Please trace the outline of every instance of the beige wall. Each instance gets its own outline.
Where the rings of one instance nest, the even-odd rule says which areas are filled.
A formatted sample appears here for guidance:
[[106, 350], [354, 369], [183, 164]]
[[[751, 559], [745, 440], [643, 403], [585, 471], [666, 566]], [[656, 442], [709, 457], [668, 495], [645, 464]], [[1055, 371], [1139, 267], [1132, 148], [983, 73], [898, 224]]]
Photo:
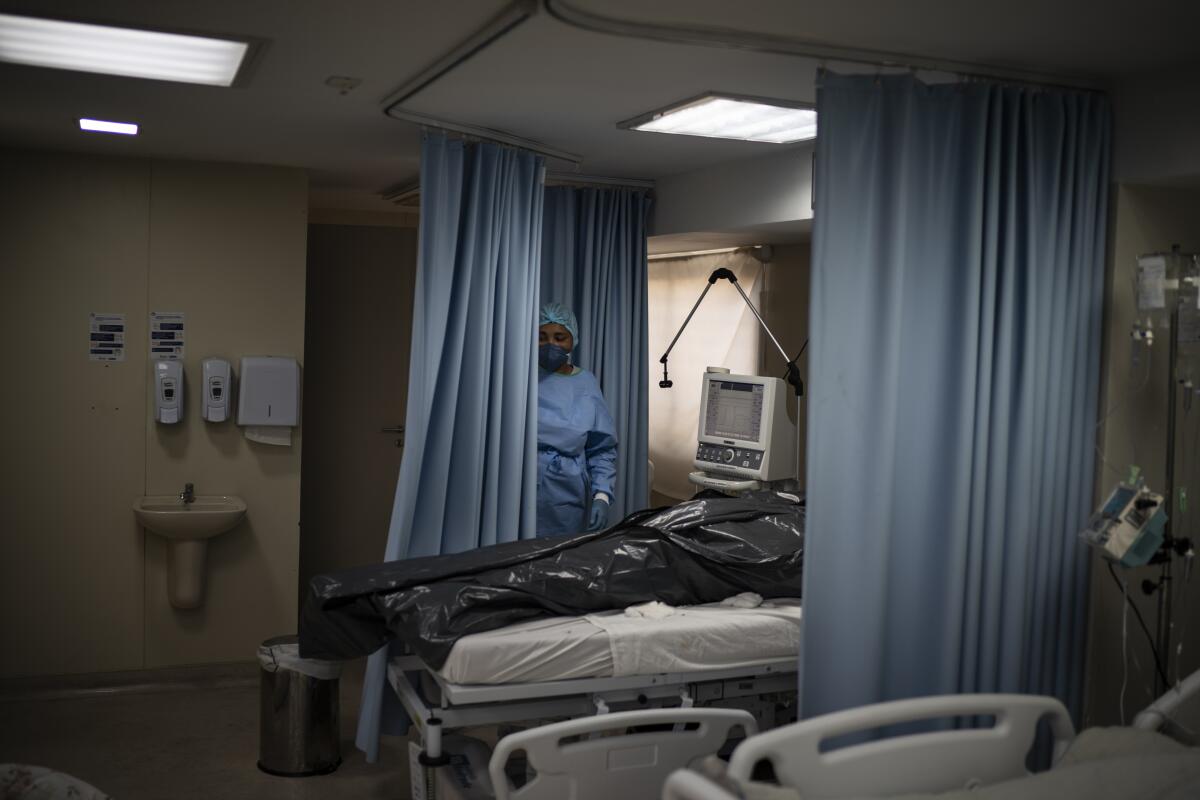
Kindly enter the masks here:
[[382, 561], [403, 449], [395, 444], [399, 437], [381, 429], [405, 423], [418, 233], [415, 228], [369, 224], [310, 224], [308, 240], [305, 389], [306, 429], [302, 484], [300, 569], [302, 599], [310, 579], [317, 574]]
[[[306, 177], [299, 170], [4, 151], [0, 153], [0, 317], [11, 376], [21, 376], [25, 391], [4, 393], [0, 576], [0, 676], [86, 672], [249, 659], [260, 639], [294, 629], [298, 543], [300, 438], [288, 449], [249, 444], [231, 422], [212, 426], [198, 417], [199, 362], [203, 357], [260, 354], [303, 356]], [[191, 481], [199, 494], [235, 493], [247, 499], [247, 522], [210, 542], [206, 603], [195, 611], [172, 610], [165, 597], [165, 547], [135, 525], [129, 506], [141, 494], [174, 493]], [[187, 313], [186, 418], [171, 428], [152, 423], [146, 325], [150, 309]], [[128, 360], [109, 364], [87, 362], [85, 343], [88, 311], [126, 313]]]
[[[766, 266], [761, 297], [764, 318], [790, 357], [796, 356], [808, 338], [811, 267], [811, 246], [808, 242], [772, 247], [772, 258]], [[796, 398], [789, 392], [789, 414], [799, 427], [799, 476], [801, 486], [805, 486], [806, 468], [804, 456], [807, 451], [806, 425], [808, 382], [808, 353], [807, 349], [797, 362], [805, 388], [805, 395], [801, 400], [800, 414], [796, 414]], [[786, 362], [765, 335], [762, 339], [763, 374], [782, 377], [785, 373]]]
[[[10, 387], [0, 394], [0, 644], [0, 675], [127, 669], [141, 665], [144, 659], [142, 542], [128, 505], [143, 492], [146, 401], [143, 361], [94, 365], [87, 361], [86, 336], [88, 311], [129, 311], [129, 337], [138, 342], [146, 339], [145, 303], [150, 167], [136, 162], [65, 159], [54, 161], [0, 152], [0, 329]], [[13, 390], [18, 377], [24, 389]]]
[[1187, 66], [1177, 65], [1164, 72], [1136, 75], [1117, 81], [1112, 92], [1114, 116], [1114, 180], [1130, 184], [1138, 182], [1191, 181], [1193, 186], [1200, 175], [1200, 148], [1196, 145], [1200, 132], [1200, 69], [1194, 64]]
[[[1102, 442], [1105, 460], [1113, 466], [1098, 465], [1096, 503], [1106, 495], [1135, 458], [1151, 488], [1162, 488], [1165, 475], [1167, 384], [1167, 344], [1165, 337], [1153, 346], [1149, 379], [1143, 370], [1130, 377], [1130, 332], [1136, 312], [1132, 273], [1138, 254], [1167, 250], [1176, 243], [1185, 251], [1200, 252], [1200, 191], [1123, 185], [1115, 190], [1109, 272], [1107, 285], [1102, 413], [1112, 415], [1104, 422]], [[1085, 724], [1114, 725], [1120, 716], [1119, 696], [1122, 680], [1122, 596], [1098, 556], [1092, 564], [1085, 714]], [[1128, 627], [1129, 681], [1124, 703], [1127, 721], [1153, 697], [1153, 660], [1144, 635], [1131, 614]], [[1158, 568], [1120, 570], [1153, 634], [1156, 619], [1154, 602], [1140, 591], [1141, 580], [1158, 576]], [[1190, 585], [1178, 591], [1176, 605], [1176, 642], [1180, 624], [1200, 613], [1200, 578], [1193, 577]], [[1200, 621], [1193, 620], [1184, 633], [1183, 674], [1200, 668]], [[1192, 465], [1184, 475], [1177, 472], [1177, 486], [1190, 485], [1194, 491], [1200, 472]], [[1174, 532], [1196, 538], [1194, 515]], [[1185, 422], [1181, 413], [1179, 425], [1194, 433], [1198, 421]]]

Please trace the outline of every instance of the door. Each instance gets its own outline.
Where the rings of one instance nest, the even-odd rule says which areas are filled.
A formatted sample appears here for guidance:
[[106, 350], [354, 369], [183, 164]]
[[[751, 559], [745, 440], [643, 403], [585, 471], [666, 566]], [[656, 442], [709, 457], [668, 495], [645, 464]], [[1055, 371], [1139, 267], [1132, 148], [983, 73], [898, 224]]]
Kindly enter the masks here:
[[309, 226], [307, 274], [303, 427], [304, 434], [301, 491], [300, 589], [302, 602], [312, 575], [382, 561], [402, 451], [410, 349], [417, 238], [415, 228], [314, 224]]

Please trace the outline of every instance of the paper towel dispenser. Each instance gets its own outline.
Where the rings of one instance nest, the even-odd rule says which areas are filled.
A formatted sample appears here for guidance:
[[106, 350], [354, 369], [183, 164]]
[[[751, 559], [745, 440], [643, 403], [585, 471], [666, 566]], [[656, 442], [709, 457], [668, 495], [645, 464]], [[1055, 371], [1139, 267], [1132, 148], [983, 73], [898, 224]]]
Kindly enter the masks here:
[[184, 405], [184, 392], [182, 362], [171, 360], [154, 361], [155, 387], [155, 421], [164, 424], [176, 424], [182, 419]]
[[300, 373], [297, 361], [290, 357], [264, 356], [248, 356], [241, 359], [239, 375], [238, 410], [237, 424], [246, 428], [246, 436], [253, 440], [271, 444], [290, 445], [290, 428], [299, 422]]

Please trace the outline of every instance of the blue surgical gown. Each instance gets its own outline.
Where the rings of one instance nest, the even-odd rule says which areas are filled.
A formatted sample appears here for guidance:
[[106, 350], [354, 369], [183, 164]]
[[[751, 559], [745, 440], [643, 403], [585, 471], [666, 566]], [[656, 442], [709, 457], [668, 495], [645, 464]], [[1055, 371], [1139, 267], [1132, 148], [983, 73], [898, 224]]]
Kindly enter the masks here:
[[597, 491], [613, 498], [616, 471], [617, 441], [615, 427], [596, 379], [589, 371], [581, 370], [570, 375], [539, 369], [538, 409], [537, 536], [582, 532], [586, 530], [591, 499]]

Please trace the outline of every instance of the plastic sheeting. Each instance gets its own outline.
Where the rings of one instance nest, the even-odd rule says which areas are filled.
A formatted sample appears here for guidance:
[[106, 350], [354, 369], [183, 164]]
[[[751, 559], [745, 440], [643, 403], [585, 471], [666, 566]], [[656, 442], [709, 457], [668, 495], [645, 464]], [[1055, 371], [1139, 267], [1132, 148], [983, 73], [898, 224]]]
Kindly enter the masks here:
[[745, 591], [768, 597], [800, 597], [804, 538], [804, 503], [796, 496], [761, 491], [744, 497], [704, 496], [663, 510], [637, 512], [607, 531], [505, 543], [458, 554], [397, 561], [313, 578], [300, 620], [301, 655], [307, 658], [342, 659], [368, 655], [397, 637], [433, 668], [442, 667], [455, 641], [465, 635], [498, 629], [520, 621], [553, 616], [575, 616], [657, 600], [674, 606], [716, 602]]
[[299, 651], [300, 647], [296, 637], [279, 637], [266, 641], [259, 647], [257, 655], [261, 667], [268, 672], [274, 673], [279, 670], [292, 671], [314, 678], [324, 680], [334, 680], [339, 678], [342, 670], [342, 662], [338, 660], [323, 660], [302, 658]]

